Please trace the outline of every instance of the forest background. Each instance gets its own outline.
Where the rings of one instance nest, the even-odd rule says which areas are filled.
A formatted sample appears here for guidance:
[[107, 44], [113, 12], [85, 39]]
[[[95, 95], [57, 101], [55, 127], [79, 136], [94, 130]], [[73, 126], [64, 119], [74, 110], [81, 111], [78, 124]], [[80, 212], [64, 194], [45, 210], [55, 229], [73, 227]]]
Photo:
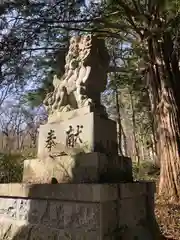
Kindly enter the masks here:
[[[65, 58], [68, 49], [69, 39], [72, 35], [85, 34], [92, 32], [105, 40], [111, 59], [111, 63], [109, 68], [107, 89], [102, 95], [102, 103], [106, 106], [110, 118], [117, 122], [119, 153], [130, 157], [133, 161], [135, 179], [156, 179], [158, 196], [161, 196], [161, 201], [165, 201], [169, 204], [179, 201], [180, 195], [180, 101], [180, 72], [179, 63], [180, 49], [179, 45], [180, 39], [180, 0], [110, 0], [102, 1], [64, 0], [9, 0], [0, 3], [0, 182], [21, 181], [23, 159], [36, 156], [38, 129], [39, 125], [45, 122], [47, 118], [42, 102], [46, 94], [53, 89], [52, 83], [53, 75], [57, 74], [60, 78], [63, 74]], [[179, 228], [176, 224], [177, 232]]]

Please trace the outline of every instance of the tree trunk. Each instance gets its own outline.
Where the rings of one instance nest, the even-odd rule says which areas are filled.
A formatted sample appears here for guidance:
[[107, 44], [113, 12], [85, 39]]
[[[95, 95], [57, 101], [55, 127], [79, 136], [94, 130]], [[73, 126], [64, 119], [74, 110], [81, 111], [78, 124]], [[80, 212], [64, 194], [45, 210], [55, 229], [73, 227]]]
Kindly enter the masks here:
[[176, 57], [176, 53], [173, 48], [173, 42], [168, 32], [164, 36], [162, 46], [162, 53], [165, 64], [165, 74], [167, 74], [167, 78], [163, 86], [162, 97], [161, 101], [162, 105], [159, 110], [160, 133], [161, 168], [160, 176], [159, 189], [159, 194], [164, 194], [170, 198], [170, 200], [176, 200], [180, 199], [180, 190], [179, 186], [180, 180], [180, 120], [180, 99], [179, 95], [180, 91], [180, 85], [179, 80], [180, 76], [179, 67], [179, 62]]
[[144, 142], [142, 140], [141, 145], [141, 158], [144, 162], [145, 158], [144, 147]]
[[128, 151], [127, 142], [127, 138], [123, 128], [121, 124], [122, 135], [123, 149], [124, 155], [127, 156], [128, 156]]
[[130, 100], [132, 111], [132, 122], [133, 134], [134, 142], [135, 152], [135, 156], [137, 160], [137, 165], [140, 166], [140, 157], [139, 150], [137, 142], [136, 133], [136, 123], [135, 114], [134, 103], [132, 95], [132, 93], [133, 92], [129, 91]]
[[118, 130], [118, 147], [120, 155], [123, 155], [122, 148], [122, 128], [121, 119], [120, 108], [119, 99], [119, 95], [116, 83], [115, 85], [115, 93], [116, 109], [117, 116]]
[[[161, 52], [159, 49], [158, 43], [150, 39], [148, 42], [148, 46], [149, 54], [151, 61], [151, 78], [149, 83], [149, 87], [152, 97], [152, 109], [154, 116], [155, 129], [157, 137], [157, 154], [160, 161], [161, 170], [160, 170], [159, 193], [169, 200], [176, 200], [180, 199], [179, 182], [180, 184], [180, 121], [179, 123], [180, 115], [180, 101], [178, 95], [178, 91], [180, 90], [179, 77], [179, 72], [176, 67], [171, 66], [178, 63], [173, 62], [170, 56], [172, 56], [172, 52], [168, 52], [171, 46], [171, 41], [166, 38], [161, 46]], [[158, 65], [157, 58], [161, 59], [161, 63], [162, 64]], [[173, 67], [176, 72], [172, 72]]]
[[177, 125], [178, 119], [177, 109], [175, 100], [173, 95], [174, 95], [171, 89], [164, 89], [162, 100], [162, 105], [159, 109], [159, 130], [158, 128], [159, 136], [159, 149], [161, 165], [160, 177], [159, 188], [159, 194], [163, 194], [171, 200], [178, 200], [180, 197], [179, 185], [180, 183], [180, 161], [179, 151], [180, 147], [179, 142], [179, 134], [177, 133], [179, 130]]
[[160, 167], [160, 160], [158, 156], [156, 155], [158, 155], [157, 152], [157, 142], [156, 135], [153, 125], [152, 128], [152, 134], [151, 139], [152, 143], [151, 147], [152, 153], [154, 164], [158, 167]]

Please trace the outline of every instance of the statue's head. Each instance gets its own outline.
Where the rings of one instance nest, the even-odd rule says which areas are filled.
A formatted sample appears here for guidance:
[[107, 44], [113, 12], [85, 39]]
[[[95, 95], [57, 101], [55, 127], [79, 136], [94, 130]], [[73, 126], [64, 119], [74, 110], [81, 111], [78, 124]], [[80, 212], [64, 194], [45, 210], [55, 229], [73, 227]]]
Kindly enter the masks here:
[[70, 43], [70, 47], [73, 46], [78, 46], [81, 39], [81, 37], [79, 36], [73, 36], [72, 38], [71, 36]]
[[70, 46], [76, 44], [77, 40], [77, 38], [78, 37], [74, 36], [70, 38]]
[[79, 45], [80, 37], [79, 36], [75, 36], [70, 39], [70, 43], [68, 55], [73, 55], [73, 57], [77, 57], [79, 53]]
[[92, 41], [92, 35], [90, 34], [86, 35], [85, 35], [81, 37], [81, 45], [84, 47], [82, 48], [86, 48], [88, 45], [90, 48]]

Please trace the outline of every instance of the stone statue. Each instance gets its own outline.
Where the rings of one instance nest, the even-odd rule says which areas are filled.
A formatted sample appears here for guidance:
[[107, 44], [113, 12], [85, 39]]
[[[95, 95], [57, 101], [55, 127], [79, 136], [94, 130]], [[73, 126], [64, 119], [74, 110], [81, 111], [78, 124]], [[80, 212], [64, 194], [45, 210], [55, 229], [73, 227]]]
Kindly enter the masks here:
[[71, 37], [69, 49], [66, 59], [65, 72], [60, 80], [55, 74], [53, 81], [54, 91], [50, 93], [48, 93], [44, 101], [44, 104], [47, 110], [49, 115], [53, 114], [56, 112], [65, 112], [69, 111], [86, 106], [93, 106], [97, 108], [101, 108], [100, 99], [100, 94], [105, 90], [107, 82], [107, 71], [109, 64], [110, 59], [107, 51], [105, 45], [104, 40], [92, 35], [84, 35], [86, 36]]

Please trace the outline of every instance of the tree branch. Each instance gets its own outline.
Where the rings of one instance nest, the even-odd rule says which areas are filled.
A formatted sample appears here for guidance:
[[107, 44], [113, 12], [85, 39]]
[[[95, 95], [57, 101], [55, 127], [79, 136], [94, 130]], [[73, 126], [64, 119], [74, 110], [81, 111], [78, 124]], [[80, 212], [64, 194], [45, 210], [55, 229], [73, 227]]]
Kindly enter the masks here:
[[136, 25], [132, 17], [132, 16], [136, 16], [137, 15], [136, 12], [129, 8], [130, 7], [121, 0], [119, 0], [119, 4], [121, 5], [125, 12], [128, 19], [127, 19], [128, 21], [132, 26], [136, 32], [140, 35], [141, 39], [143, 38], [143, 35], [140, 30]]

